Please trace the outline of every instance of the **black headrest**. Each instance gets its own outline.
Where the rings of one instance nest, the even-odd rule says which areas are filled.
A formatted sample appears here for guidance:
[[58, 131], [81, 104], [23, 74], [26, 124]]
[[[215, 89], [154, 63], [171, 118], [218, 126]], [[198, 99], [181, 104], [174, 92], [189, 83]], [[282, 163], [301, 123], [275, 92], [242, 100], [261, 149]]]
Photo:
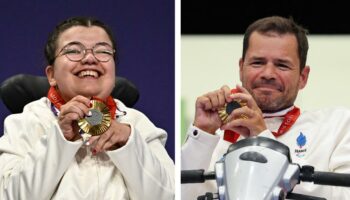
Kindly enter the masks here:
[[[23, 111], [23, 107], [28, 103], [35, 100], [39, 99], [42, 97], [47, 96], [47, 93], [50, 86], [46, 77], [44, 76], [37, 76], [26, 74], [19, 74], [11, 77], [2, 82], [0, 86], [0, 96], [7, 108], [13, 113], [19, 113]], [[139, 92], [135, 85], [127, 79], [123, 77], [117, 76], [114, 88], [111, 95], [116, 98], [122, 101], [125, 105], [129, 107], [133, 107], [139, 98]]]

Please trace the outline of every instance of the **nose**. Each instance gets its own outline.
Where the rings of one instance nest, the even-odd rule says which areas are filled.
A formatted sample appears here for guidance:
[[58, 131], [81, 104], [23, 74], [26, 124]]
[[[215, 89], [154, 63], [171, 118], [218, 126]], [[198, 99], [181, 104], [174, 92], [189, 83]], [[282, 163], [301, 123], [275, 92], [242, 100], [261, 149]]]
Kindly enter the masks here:
[[260, 73], [262, 79], [271, 80], [271, 79], [275, 79], [276, 77], [276, 67], [273, 63], [269, 62], [266, 65], [261, 68], [262, 69], [261, 74]]
[[89, 64], [93, 63], [96, 63], [97, 61], [97, 60], [94, 55], [93, 53], [93, 49], [85, 49], [85, 53], [83, 59], [82, 58], [81, 62], [86, 63], [91, 63]]

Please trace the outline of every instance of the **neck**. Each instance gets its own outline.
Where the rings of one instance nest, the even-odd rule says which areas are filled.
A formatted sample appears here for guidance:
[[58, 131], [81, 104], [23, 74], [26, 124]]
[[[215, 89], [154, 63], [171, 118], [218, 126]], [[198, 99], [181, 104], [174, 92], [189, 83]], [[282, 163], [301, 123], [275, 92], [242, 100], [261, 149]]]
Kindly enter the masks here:
[[263, 116], [266, 117], [272, 117], [283, 116], [294, 108], [296, 106], [291, 105], [293, 106], [290, 106], [286, 108], [284, 108], [274, 112], [263, 112]]
[[281, 108], [274, 110], [266, 110], [262, 109], [262, 112], [265, 114], [271, 114], [283, 111], [287, 109], [289, 109], [293, 107], [295, 105], [287, 105], [289, 106], [285, 106]]

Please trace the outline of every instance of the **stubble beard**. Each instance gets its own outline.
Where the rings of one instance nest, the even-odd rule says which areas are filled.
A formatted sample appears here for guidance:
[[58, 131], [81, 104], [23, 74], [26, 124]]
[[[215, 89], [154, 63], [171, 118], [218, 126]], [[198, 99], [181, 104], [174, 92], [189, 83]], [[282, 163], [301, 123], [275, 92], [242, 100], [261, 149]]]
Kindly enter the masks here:
[[288, 97], [281, 96], [273, 98], [272, 99], [271, 95], [265, 94], [256, 95], [255, 93], [251, 92], [252, 95], [258, 106], [262, 111], [264, 113], [272, 113], [277, 112], [292, 106], [293, 105], [296, 98], [296, 95], [294, 98], [293, 96], [288, 98]]

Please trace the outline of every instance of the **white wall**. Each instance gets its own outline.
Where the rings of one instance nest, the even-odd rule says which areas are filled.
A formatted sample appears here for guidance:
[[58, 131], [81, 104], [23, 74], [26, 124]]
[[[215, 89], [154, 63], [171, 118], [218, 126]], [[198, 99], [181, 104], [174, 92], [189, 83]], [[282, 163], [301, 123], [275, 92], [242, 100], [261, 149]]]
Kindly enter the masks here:
[[[233, 35], [229, 36], [181, 36], [181, 97], [184, 103], [185, 109], [181, 114], [189, 124], [193, 119], [194, 113], [194, 104], [197, 97], [207, 92], [218, 89], [225, 84], [233, 88], [236, 84], [240, 84], [238, 72], [238, 62], [241, 56], [243, 35]], [[308, 83], [306, 87], [299, 94], [296, 103], [302, 110], [315, 109], [328, 106], [338, 105], [350, 108], [350, 93], [348, 88], [350, 87], [350, 35], [320, 36], [312, 34], [309, 38], [309, 48], [307, 64], [311, 67]]]

